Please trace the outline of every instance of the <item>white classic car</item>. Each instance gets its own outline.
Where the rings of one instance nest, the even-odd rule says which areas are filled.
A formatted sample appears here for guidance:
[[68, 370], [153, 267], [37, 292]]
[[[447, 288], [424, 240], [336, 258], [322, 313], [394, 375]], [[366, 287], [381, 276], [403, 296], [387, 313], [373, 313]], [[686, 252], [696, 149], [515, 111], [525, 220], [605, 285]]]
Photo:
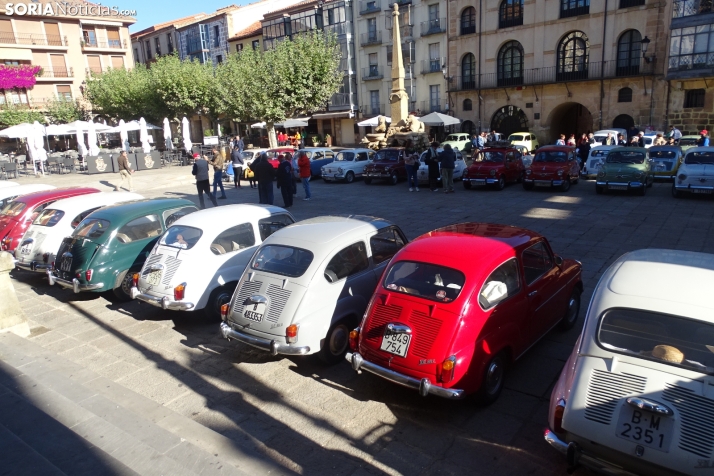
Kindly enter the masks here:
[[366, 165], [372, 162], [376, 155], [375, 151], [368, 149], [361, 148], [359, 149], [350, 149], [342, 150], [336, 153], [334, 161], [322, 167], [321, 173], [323, 178], [326, 182], [337, 181], [343, 181], [347, 183], [352, 183], [356, 177], [362, 177]]
[[0, 188], [0, 211], [10, 202], [19, 196], [42, 191], [54, 189], [57, 187], [45, 184], [24, 184], [22, 185]]
[[302, 355], [318, 353], [323, 362], [334, 364], [342, 360], [348, 347], [349, 332], [359, 323], [385, 266], [391, 258], [408, 241], [398, 227], [383, 219], [353, 215], [319, 217], [299, 222], [272, 235], [256, 252], [244, 273], [229, 305], [224, 305], [220, 312], [224, 322], [220, 326], [223, 337], [244, 343], [273, 354]]
[[41, 213], [37, 217], [26, 231], [15, 251], [16, 266], [22, 269], [44, 273], [55, 262], [56, 254], [64, 238], [70, 236], [79, 223], [87, 216], [99, 208], [120, 203], [144, 198], [141, 194], [129, 192], [101, 192], [92, 194], [91, 198], [84, 196], [78, 196], [59, 200], [53, 203]]
[[[417, 175], [418, 183], [429, 183], [428, 169], [428, 165], [424, 162], [429, 151], [427, 150], [420, 155], [420, 163]], [[466, 165], [463, 155], [459, 150], [455, 149], [456, 157], [454, 172], [453, 177], [454, 181], [462, 178]], [[441, 153], [444, 148], [439, 147], [436, 153]], [[441, 180], [441, 176], [439, 176], [439, 183]], [[440, 163], [439, 168], [440, 170]]]
[[545, 433], [546, 441], [566, 456], [571, 470], [580, 465], [612, 475], [710, 475], [714, 473], [714, 301], [710, 298], [714, 278], [714, 255], [694, 252], [648, 249], [624, 254], [605, 271], [594, 292], [580, 337], [552, 392], [549, 411], [549, 428]]
[[672, 193], [674, 197], [681, 197], [684, 193], [703, 194], [707, 194], [711, 195], [714, 191], [714, 147], [695, 147], [687, 150], [683, 163], [679, 166], [675, 180], [673, 184]]
[[589, 179], [595, 179], [599, 170], [601, 165], [605, 163], [605, 160], [609, 151], [617, 147], [616, 145], [602, 145], [591, 148], [585, 164], [581, 164], [581, 170], [580, 174], [582, 178]]
[[5, 181], [0, 181], [0, 188], [6, 188], [11, 187], [18, 186], [20, 185], [16, 182], [15, 182], [4, 180]]
[[164, 309], [190, 311], [204, 309], [209, 317], [219, 317], [221, 306], [229, 301], [239, 279], [255, 250], [256, 246], [277, 230], [295, 222], [293, 216], [286, 210], [276, 206], [238, 204], [202, 210], [183, 217], [172, 224], [158, 241], [139, 273], [134, 274], [130, 297]]

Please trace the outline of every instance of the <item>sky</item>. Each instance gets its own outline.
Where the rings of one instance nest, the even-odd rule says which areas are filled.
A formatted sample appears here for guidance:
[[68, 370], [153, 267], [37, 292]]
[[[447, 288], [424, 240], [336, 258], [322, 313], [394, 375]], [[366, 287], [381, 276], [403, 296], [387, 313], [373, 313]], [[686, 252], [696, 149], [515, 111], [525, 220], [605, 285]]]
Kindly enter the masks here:
[[139, 0], [115, 0], [111, 2], [101, 2], [106, 6], [115, 6], [121, 10], [135, 10], [137, 21], [130, 29], [130, 34], [151, 26], [155, 24], [164, 22], [203, 12], [204, 13], [210, 13], [215, 11], [220, 8], [228, 6], [233, 4], [238, 5], [244, 5], [256, 0], [202, 0], [197, 2], [193, 1], [179, 0], [153, 0], [148, 2]]

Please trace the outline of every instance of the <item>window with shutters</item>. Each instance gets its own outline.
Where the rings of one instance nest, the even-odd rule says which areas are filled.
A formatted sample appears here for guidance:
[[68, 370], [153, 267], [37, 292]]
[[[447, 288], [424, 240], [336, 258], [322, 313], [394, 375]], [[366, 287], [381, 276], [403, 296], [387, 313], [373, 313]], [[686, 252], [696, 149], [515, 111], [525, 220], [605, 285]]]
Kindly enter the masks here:
[[51, 75], [52, 73], [52, 77], [69, 77], [64, 55], [60, 54], [50, 54], [50, 60], [52, 68]]
[[[118, 28], [107, 28], [106, 31], [107, 33], [108, 47], [113, 48], [120, 48], [122, 47], [119, 30]], [[157, 54], [159, 54], [158, 51], [157, 49]]]
[[160, 56], [161, 56], [161, 46], [160, 39], [161, 38], [157, 37], [155, 39], [155, 49], [157, 57]]
[[71, 86], [67, 85], [58, 85], [56, 86], [57, 90], [57, 95], [60, 100], [64, 100], [71, 101], [72, 99]]
[[88, 55], [86, 56], [89, 69], [92, 73], [101, 73], [102, 71], [100, 56], [98, 55]]
[[0, 19], [0, 43], [11, 44], [15, 44], [16, 42], [14, 31], [12, 25], [11, 20], [7, 19]]
[[52, 46], [63, 46], [62, 37], [60, 33], [59, 26], [57, 23], [44, 23], [45, 32], [47, 41], [47, 45]]
[[112, 68], [115, 69], [123, 69], [124, 67], [124, 58], [121, 56], [112, 56], [111, 59]]

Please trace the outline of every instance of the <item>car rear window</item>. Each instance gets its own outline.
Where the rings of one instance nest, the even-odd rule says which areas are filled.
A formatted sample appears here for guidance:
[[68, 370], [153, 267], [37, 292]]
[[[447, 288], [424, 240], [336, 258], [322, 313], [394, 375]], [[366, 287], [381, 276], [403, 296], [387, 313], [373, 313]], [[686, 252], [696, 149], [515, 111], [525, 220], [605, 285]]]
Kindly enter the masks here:
[[590, 157], [604, 157], [608, 154], [609, 150], [591, 150]]
[[714, 375], [714, 324], [681, 317], [649, 311], [630, 309], [612, 309], [603, 313], [597, 338], [600, 345], [608, 350], [669, 365]]
[[34, 220], [33, 225], [37, 225], [41, 226], [52, 227], [58, 223], [61, 219], [64, 216], [65, 212], [55, 209], [46, 209]]
[[692, 146], [697, 144], [698, 139], [690, 138], [686, 139], [680, 139], [678, 143], [678, 145], [683, 146]]
[[390, 267], [383, 284], [386, 289], [393, 291], [421, 297], [427, 299], [440, 302], [449, 302], [455, 300], [459, 295], [465, 282], [465, 277], [463, 273], [457, 270], [433, 264], [408, 261], [399, 261]]
[[676, 157], [676, 153], [675, 151], [665, 150], [657, 150], [655, 151], [650, 151], [650, 157], [654, 159], [675, 159]]
[[522, 135], [513, 135], [509, 136], [509, 141], [520, 141], [524, 140]]
[[399, 161], [399, 150], [388, 150], [382, 149], [377, 152], [377, 156], [376, 160], [381, 161]]
[[258, 227], [261, 239], [261, 241], [265, 241], [268, 237], [277, 231], [295, 222], [289, 215], [283, 214], [278, 215], [273, 215], [269, 217], [263, 218], [258, 221]]
[[356, 155], [352, 152], [341, 152], [336, 155], [335, 160], [336, 161], [353, 161]]
[[191, 249], [199, 240], [203, 232], [197, 228], [186, 226], [176, 225], [169, 228], [160, 240], [160, 244], [166, 246], [183, 249]]
[[117, 231], [116, 236], [117, 240], [122, 243], [128, 243], [142, 240], [160, 235], [162, 231], [162, 226], [157, 215], [151, 214], [149, 215], [137, 218], [125, 224]]
[[542, 151], [537, 153], [534, 159], [534, 162], [540, 162], [561, 163], [567, 161], [567, 153], [563, 151]]
[[504, 160], [504, 154], [501, 152], [491, 152], [487, 151], [482, 153], [483, 157], [482, 161], [499, 162], [503, 162]]
[[1, 215], [4, 216], [8, 216], [12, 217], [17, 216], [23, 211], [26, 206], [25, 202], [11, 202], [2, 210]]
[[74, 237], [93, 239], [101, 237], [110, 226], [110, 222], [106, 220], [89, 217], [82, 221], [75, 229], [72, 235]]
[[640, 151], [613, 151], [608, 154], [606, 161], [608, 163], [625, 163], [640, 164], [644, 163], [644, 161], [646, 154]]
[[268, 245], [259, 249], [252, 261], [251, 268], [254, 269], [291, 277], [298, 277], [303, 275], [312, 262], [314, 257], [313, 253], [307, 250], [288, 246], [276, 245]]
[[714, 164], [714, 152], [691, 152], [686, 155], [685, 164]]

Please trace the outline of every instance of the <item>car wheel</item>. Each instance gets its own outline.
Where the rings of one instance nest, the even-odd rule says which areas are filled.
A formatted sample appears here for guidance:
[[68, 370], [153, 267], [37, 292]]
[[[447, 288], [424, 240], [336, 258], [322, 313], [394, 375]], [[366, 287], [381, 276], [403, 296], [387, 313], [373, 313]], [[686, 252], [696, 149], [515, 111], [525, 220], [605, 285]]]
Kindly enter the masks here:
[[332, 365], [336, 364], [344, 360], [344, 356], [348, 348], [349, 342], [349, 333], [351, 329], [344, 319], [331, 326], [323, 342], [323, 345], [318, 354], [318, 356], [325, 364]]
[[132, 282], [133, 272], [129, 271], [125, 271], [121, 279], [119, 286], [113, 289], [113, 293], [119, 300], [124, 301], [129, 301], [133, 298], [131, 298], [130, 290], [132, 286]]
[[365, 177], [364, 179], [364, 183], [368, 185], [372, 183], [372, 179], [370, 178]]
[[348, 183], [348, 184], [353, 182], [355, 177], [353, 172], [351, 171], [350, 171], [346, 174], [345, 178], [345, 182]]
[[471, 184], [469, 180], [463, 180], [463, 185], [464, 189], [468, 189], [467, 190], [472, 188]]
[[577, 321], [579, 315], [581, 298], [580, 300], [580, 292], [576, 287], [573, 291], [568, 301], [566, 312], [560, 323], [561, 330], [568, 330], [572, 328]]
[[219, 320], [221, 318], [220, 311], [222, 305], [230, 302], [237, 283], [221, 286], [213, 290], [204, 309], [205, 316], [211, 319]]
[[562, 185], [561, 186], [561, 190], [562, 192], [566, 192], [569, 191], [571, 185], [569, 177], [566, 177], [564, 180]]
[[499, 191], [504, 189], [506, 184], [505, 177], [500, 175], [499, 180], [496, 185], [497, 190], [499, 190]]
[[597, 194], [603, 194], [604, 190], [603, 187], [599, 186], [596, 185], [595, 190]]
[[491, 359], [487, 364], [485, 368], [481, 386], [477, 394], [477, 400], [484, 405], [488, 405], [496, 401], [504, 387], [506, 369], [508, 361], [505, 352], [500, 352]]
[[675, 198], [680, 198], [682, 197], [682, 193], [677, 190], [675, 185], [673, 182], [672, 189], [672, 196]]
[[393, 173], [390, 177], [390, 184], [392, 185], [396, 185], [398, 182], [398, 177], [396, 173]]
[[526, 190], [532, 190], [534, 188], [534, 184], [533, 183], [529, 183], [523, 182], [523, 188]]

